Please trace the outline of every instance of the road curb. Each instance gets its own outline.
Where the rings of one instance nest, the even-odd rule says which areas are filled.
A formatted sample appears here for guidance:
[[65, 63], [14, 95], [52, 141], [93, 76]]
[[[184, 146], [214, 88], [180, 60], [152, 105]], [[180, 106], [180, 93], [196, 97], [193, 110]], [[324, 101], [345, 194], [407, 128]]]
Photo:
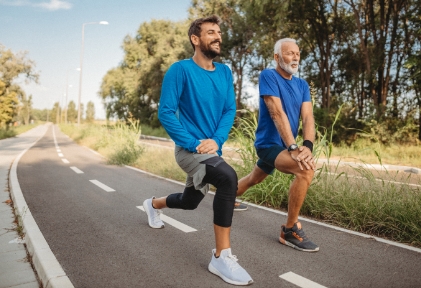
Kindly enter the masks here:
[[17, 174], [17, 166], [20, 159], [42, 136], [26, 149], [20, 153], [18, 157], [14, 160], [9, 173], [9, 184], [12, 201], [13, 199], [15, 213], [18, 217], [19, 223], [23, 228], [25, 236], [25, 241], [29, 254], [31, 255], [33, 264], [42, 283], [43, 287], [48, 288], [74, 288], [74, 287], [54, 255], [35, 221], [25, 200], [18, 181]]

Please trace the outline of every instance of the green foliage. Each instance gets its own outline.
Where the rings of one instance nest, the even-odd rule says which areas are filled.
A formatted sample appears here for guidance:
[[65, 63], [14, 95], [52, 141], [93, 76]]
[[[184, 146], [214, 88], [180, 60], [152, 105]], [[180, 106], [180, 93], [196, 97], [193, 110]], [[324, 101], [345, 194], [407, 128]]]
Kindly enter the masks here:
[[68, 123], [77, 123], [78, 111], [77, 113], [76, 105], [74, 101], [70, 101], [67, 107], [67, 119]]
[[141, 132], [141, 128], [138, 121], [130, 118], [127, 124], [121, 122], [108, 126], [102, 126], [93, 124], [83, 125], [79, 128], [77, 126], [68, 124], [66, 125], [60, 125], [60, 129], [78, 142], [86, 141], [88, 146], [95, 150], [104, 150], [105, 152], [108, 164], [117, 165], [130, 165], [134, 163], [143, 152], [143, 148], [138, 143]]
[[16, 131], [13, 129], [9, 129], [1, 128], [0, 126], [0, 140], [3, 139], [9, 138], [13, 137], [17, 135]]
[[94, 121], [95, 117], [95, 107], [93, 102], [91, 101], [90, 100], [87, 104], [86, 115], [86, 119], [85, 119], [87, 123], [92, 123]]
[[[353, 175], [338, 171], [338, 166], [328, 165], [334, 148], [332, 142], [334, 131], [341, 114], [341, 106], [335, 116], [330, 129], [331, 133], [326, 133], [326, 129], [317, 130], [318, 139], [314, 147], [314, 153], [317, 160], [321, 154], [328, 159], [316, 173], [301, 210], [301, 214], [323, 220], [346, 228], [411, 244], [417, 246], [421, 246], [421, 228], [419, 221], [421, 214], [421, 191], [405, 183], [399, 184], [393, 179], [397, 176], [387, 172], [390, 181], [378, 181], [374, 175], [374, 171], [361, 167], [353, 168]], [[252, 187], [244, 194], [243, 198], [254, 203], [276, 208], [287, 209], [289, 188], [294, 176], [275, 171], [273, 175], [269, 176], [261, 183]], [[242, 162], [233, 165], [241, 178], [252, 171], [257, 159], [253, 143], [257, 122], [255, 116], [244, 119], [238, 119], [240, 125], [232, 130], [232, 136], [238, 145], [238, 151]], [[380, 163], [382, 163], [380, 154], [375, 151]]]
[[122, 64], [118, 67], [111, 70], [104, 76], [100, 92], [100, 96], [105, 100], [108, 119], [113, 116], [126, 121], [131, 115], [143, 123], [156, 127], [160, 125], [157, 118], [157, 111], [161, 90], [161, 86], [164, 75], [167, 70], [172, 63], [178, 60], [186, 58], [193, 53], [186, 33], [188, 27], [186, 22], [175, 22], [163, 20], [153, 20], [141, 24], [135, 37], [126, 36], [123, 43], [123, 47], [125, 55]]
[[[0, 126], [4, 127], [8, 124], [12, 122], [13, 118], [18, 114], [19, 106], [19, 100], [23, 100], [26, 101], [25, 93], [21, 90], [20, 86], [14, 83], [15, 79], [21, 76], [25, 77], [28, 80], [32, 80], [37, 82], [38, 78], [37, 74], [33, 72], [34, 67], [34, 63], [26, 58], [26, 53], [20, 53], [14, 54], [10, 49], [6, 49], [4, 46], [0, 44]], [[25, 120], [29, 120], [26, 114]]]

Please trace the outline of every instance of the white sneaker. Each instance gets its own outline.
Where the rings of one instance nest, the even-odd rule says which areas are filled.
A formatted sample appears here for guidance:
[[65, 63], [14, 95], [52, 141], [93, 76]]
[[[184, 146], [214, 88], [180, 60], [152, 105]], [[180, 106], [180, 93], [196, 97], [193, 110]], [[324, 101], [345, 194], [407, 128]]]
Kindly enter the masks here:
[[148, 223], [151, 228], [159, 229], [164, 227], [165, 226], [163, 222], [160, 218], [160, 214], [162, 214], [162, 211], [158, 209], [153, 208], [152, 204], [152, 200], [156, 197], [152, 197], [151, 199], [146, 199], [143, 203], [143, 207], [148, 217]]
[[212, 273], [222, 278], [225, 282], [236, 285], [249, 285], [253, 283], [251, 276], [247, 273], [245, 269], [240, 266], [237, 262], [238, 260], [236, 256], [231, 254], [231, 248], [221, 250], [221, 255], [217, 258], [215, 256], [216, 249], [212, 249], [212, 257], [211, 261], [208, 266], [208, 270]]

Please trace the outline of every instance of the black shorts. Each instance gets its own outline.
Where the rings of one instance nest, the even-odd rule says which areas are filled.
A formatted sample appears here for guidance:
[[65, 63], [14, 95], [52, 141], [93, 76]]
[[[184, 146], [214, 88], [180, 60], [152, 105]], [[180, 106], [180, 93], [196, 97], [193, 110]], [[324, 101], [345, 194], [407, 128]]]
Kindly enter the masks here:
[[256, 149], [257, 154], [259, 158], [257, 162], [257, 166], [261, 169], [267, 174], [272, 174], [275, 168], [275, 161], [277, 157], [282, 151], [286, 149], [285, 147], [279, 145], [275, 145], [273, 146], [268, 148], [264, 148]]

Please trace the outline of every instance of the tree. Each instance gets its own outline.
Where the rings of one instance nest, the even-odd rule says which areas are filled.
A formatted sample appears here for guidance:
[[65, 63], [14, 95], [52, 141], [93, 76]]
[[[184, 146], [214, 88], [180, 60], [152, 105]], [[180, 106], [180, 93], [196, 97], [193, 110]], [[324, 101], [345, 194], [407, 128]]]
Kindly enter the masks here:
[[59, 103], [60, 102], [55, 102], [52, 109], [50, 114], [49, 117], [49, 121], [50, 121], [56, 124], [60, 123], [60, 115], [61, 109]]
[[74, 101], [70, 101], [68, 105], [67, 112], [67, 116], [68, 122], [72, 123], [76, 123], [77, 121], [78, 114], [76, 108], [75, 102]]
[[100, 95], [104, 101], [108, 118], [115, 116], [120, 119], [126, 120], [132, 116], [147, 124], [154, 126], [160, 126], [157, 117], [157, 111], [161, 90], [162, 81], [166, 71], [172, 63], [178, 60], [183, 59], [191, 55], [192, 50], [187, 35], [186, 37], [187, 26], [187, 22], [174, 22], [163, 20], [153, 20], [150, 22], [145, 22], [141, 24], [135, 37], [126, 36], [123, 42], [123, 49], [125, 54], [124, 59], [120, 66], [107, 72], [103, 79], [100, 92]]
[[6, 49], [3, 45], [0, 44], [0, 118], [0, 127], [11, 123], [13, 117], [17, 115], [18, 109], [19, 101], [23, 99], [24, 94], [19, 85], [15, 84], [14, 80], [21, 76], [25, 77], [29, 81], [38, 81], [38, 75], [33, 71], [34, 67], [34, 63], [30, 60], [26, 58], [26, 52], [14, 54], [10, 49]]
[[238, 0], [220, 0], [214, 1], [198, 0], [194, 0], [190, 9], [189, 9], [191, 21], [200, 17], [205, 17], [214, 14], [218, 15], [222, 21], [220, 26], [222, 34], [222, 46], [220, 59], [231, 68], [234, 80], [234, 89], [236, 96], [236, 103], [237, 109], [242, 109], [244, 100], [248, 97], [244, 91], [245, 80], [251, 75], [253, 60], [257, 57], [254, 52], [252, 40], [256, 31], [249, 20], [244, 7], [245, 6], [244, 1]]
[[28, 125], [30, 121], [30, 119], [32, 115], [32, 95], [31, 95], [27, 98], [25, 95], [21, 101], [22, 106], [20, 108], [19, 113], [19, 117], [22, 121], [24, 125]]
[[95, 117], [95, 107], [93, 102], [91, 101], [90, 100], [87, 104], [86, 115], [86, 122], [91, 123], [94, 121]]

